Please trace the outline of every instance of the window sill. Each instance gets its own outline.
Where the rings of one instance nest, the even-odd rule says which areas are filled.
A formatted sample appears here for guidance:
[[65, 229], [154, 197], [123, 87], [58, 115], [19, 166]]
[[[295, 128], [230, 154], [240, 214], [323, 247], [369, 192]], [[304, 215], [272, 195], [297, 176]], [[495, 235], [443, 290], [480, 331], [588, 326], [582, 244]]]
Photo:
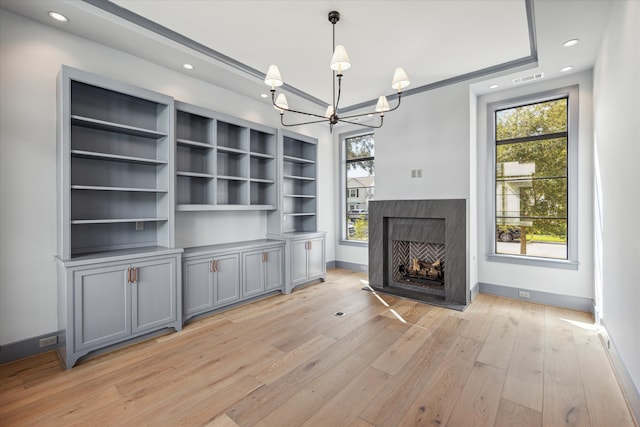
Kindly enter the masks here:
[[368, 248], [368, 241], [361, 241], [351, 240], [341, 239], [337, 242], [341, 245]]
[[501, 262], [511, 264], [518, 264], [539, 267], [556, 268], [574, 270], [578, 270], [579, 262], [570, 260], [565, 260], [544, 258], [525, 256], [507, 255], [491, 253], [487, 255], [487, 260], [491, 262]]

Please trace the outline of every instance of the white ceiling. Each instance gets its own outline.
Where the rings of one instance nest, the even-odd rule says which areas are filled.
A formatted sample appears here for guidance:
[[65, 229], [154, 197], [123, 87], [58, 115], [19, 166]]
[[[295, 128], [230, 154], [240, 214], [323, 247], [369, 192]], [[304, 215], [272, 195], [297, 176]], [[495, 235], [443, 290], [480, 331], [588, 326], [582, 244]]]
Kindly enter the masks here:
[[[336, 26], [336, 43], [346, 45], [353, 66], [345, 72], [341, 106], [349, 106], [371, 102], [380, 95], [393, 93], [391, 79], [395, 66], [403, 66], [413, 82], [408, 90], [427, 90], [446, 80], [471, 73], [476, 78], [470, 82], [477, 93], [485, 93], [489, 84], [496, 83], [502, 88], [510, 87], [512, 77], [543, 71], [546, 79], [559, 75], [559, 69], [567, 65], [575, 66], [573, 72], [592, 68], [612, 4], [610, 0], [535, 0], [532, 4], [534, 13], [530, 27], [525, 0], [393, 0], [389, 1], [339, 0], [162, 0], [114, 0], [110, 3], [102, 0], [0, 0], [1, 7], [56, 27], [252, 97], [269, 92], [261, 79], [271, 63], [277, 64], [294, 95], [289, 101], [291, 107], [314, 98], [325, 103], [331, 100], [331, 25], [326, 17], [330, 10], [341, 12], [341, 19]], [[484, 76], [477, 71], [522, 59], [530, 64]], [[69, 23], [57, 23], [46, 16], [49, 9], [58, 11], [70, 17]], [[582, 41], [573, 48], [562, 48], [562, 43], [571, 38], [578, 38]], [[189, 72], [180, 66], [186, 61], [197, 68]], [[232, 61], [219, 61], [219, 54], [229, 57]], [[90, 2], [100, 2], [100, 7], [93, 6]], [[530, 40], [530, 28], [535, 36]]]

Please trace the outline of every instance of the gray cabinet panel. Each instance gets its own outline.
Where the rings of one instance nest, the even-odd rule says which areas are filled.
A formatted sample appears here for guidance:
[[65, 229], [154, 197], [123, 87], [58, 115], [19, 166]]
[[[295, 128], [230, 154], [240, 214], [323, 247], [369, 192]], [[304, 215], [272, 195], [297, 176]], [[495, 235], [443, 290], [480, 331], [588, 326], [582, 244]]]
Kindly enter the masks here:
[[325, 276], [326, 266], [324, 253], [324, 238], [321, 239], [313, 239], [309, 241], [307, 254], [308, 252], [308, 273], [309, 279]]
[[307, 240], [291, 241], [291, 280], [293, 285], [306, 281], [308, 277], [307, 260]]
[[185, 317], [189, 317], [194, 314], [213, 309], [214, 304], [213, 281], [211, 270], [211, 259], [199, 259], [201, 260], [184, 261], [184, 311]]
[[132, 307], [132, 332], [134, 333], [154, 328], [177, 320], [176, 309], [176, 262], [174, 258], [165, 260], [137, 263], [133, 266]]
[[268, 290], [283, 289], [283, 267], [282, 248], [274, 248], [266, 251], [265, 273], [265, 289]]
[[215, 257], [216, 269], [215, 267], [214, 306], [220, 306], [234, 302], [240, 299], [239, 255], [235, 254], [230, 255]]
[[243, 266], [244, 270], [243, 281], [243, 296], [246, 297], [254, 296], [263, 293], [264, 289], [264, 279], [263, 258], [264, 252], [261, 251], [257, 252], [245, 253], [243, 256]]
[[129, 334], [131, 320], [129, 306], [129, 292], [127, 280], [127, 266], [113, 266], [115, 267], [97, 268], [75, 272], [74, 277], [73, 289], [75, 306], [75, 318], [74, 322], [75, 334], [75, 346], [77, 350], [95, 347], [121, 339]]

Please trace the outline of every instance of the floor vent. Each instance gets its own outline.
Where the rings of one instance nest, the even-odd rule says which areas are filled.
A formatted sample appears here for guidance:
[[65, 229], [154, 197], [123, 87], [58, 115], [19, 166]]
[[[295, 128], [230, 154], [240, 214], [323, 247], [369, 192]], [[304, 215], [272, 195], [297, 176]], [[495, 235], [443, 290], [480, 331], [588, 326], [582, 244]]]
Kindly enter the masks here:
[[544, 73], [537, 73], [532, 75], [520, 77], [519, 78], [513, 79], [513, 85], [517, 85], [519, 84], [526, 83], [543, 78], [544, 77]]

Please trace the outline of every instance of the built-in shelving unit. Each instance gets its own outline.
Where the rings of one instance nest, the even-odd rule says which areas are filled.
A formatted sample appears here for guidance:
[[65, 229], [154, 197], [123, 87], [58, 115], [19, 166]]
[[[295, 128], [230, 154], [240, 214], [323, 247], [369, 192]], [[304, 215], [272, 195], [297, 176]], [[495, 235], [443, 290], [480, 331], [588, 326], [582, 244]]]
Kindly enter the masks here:
[[63, 260], [89, 254], [102, 253], [106, 256], [116, 250], [153, 247], [173, 247], [172, 185], [172, 164], [173, 101], [170, 97], [69, 68], [63, 67], [60, 84], [60, 100], [59, 177], [58, 182], [60, 198], [59, 255]]
[[276, 189], [276, 130], [233, 118], [199, 107], [183, 103], [177, 102], [176, 132], [177, 152], [177, 210], [182, 211], [209, 210], [272, 210], [277, 208]]
[[180, 274], [182, 249], [174, 249], [174, 101], [171, 97], [75, 69], [63, 66], [58, 79], [58, 127], [57, 150], [58, 248], [57, 258], [59, 351], [68, 369], [80, 358], [93, 351], [166, 328], [182, 329]]
[[317, 151], [317, 143], [314, 139], [282, 131], [282, 202], [283, 206], [282, 211], [283, 219], [282, 231], [286, 233], [291, 232], [317, 232], [317, 186], [316, 179], [317, 169], [316, 165]]

